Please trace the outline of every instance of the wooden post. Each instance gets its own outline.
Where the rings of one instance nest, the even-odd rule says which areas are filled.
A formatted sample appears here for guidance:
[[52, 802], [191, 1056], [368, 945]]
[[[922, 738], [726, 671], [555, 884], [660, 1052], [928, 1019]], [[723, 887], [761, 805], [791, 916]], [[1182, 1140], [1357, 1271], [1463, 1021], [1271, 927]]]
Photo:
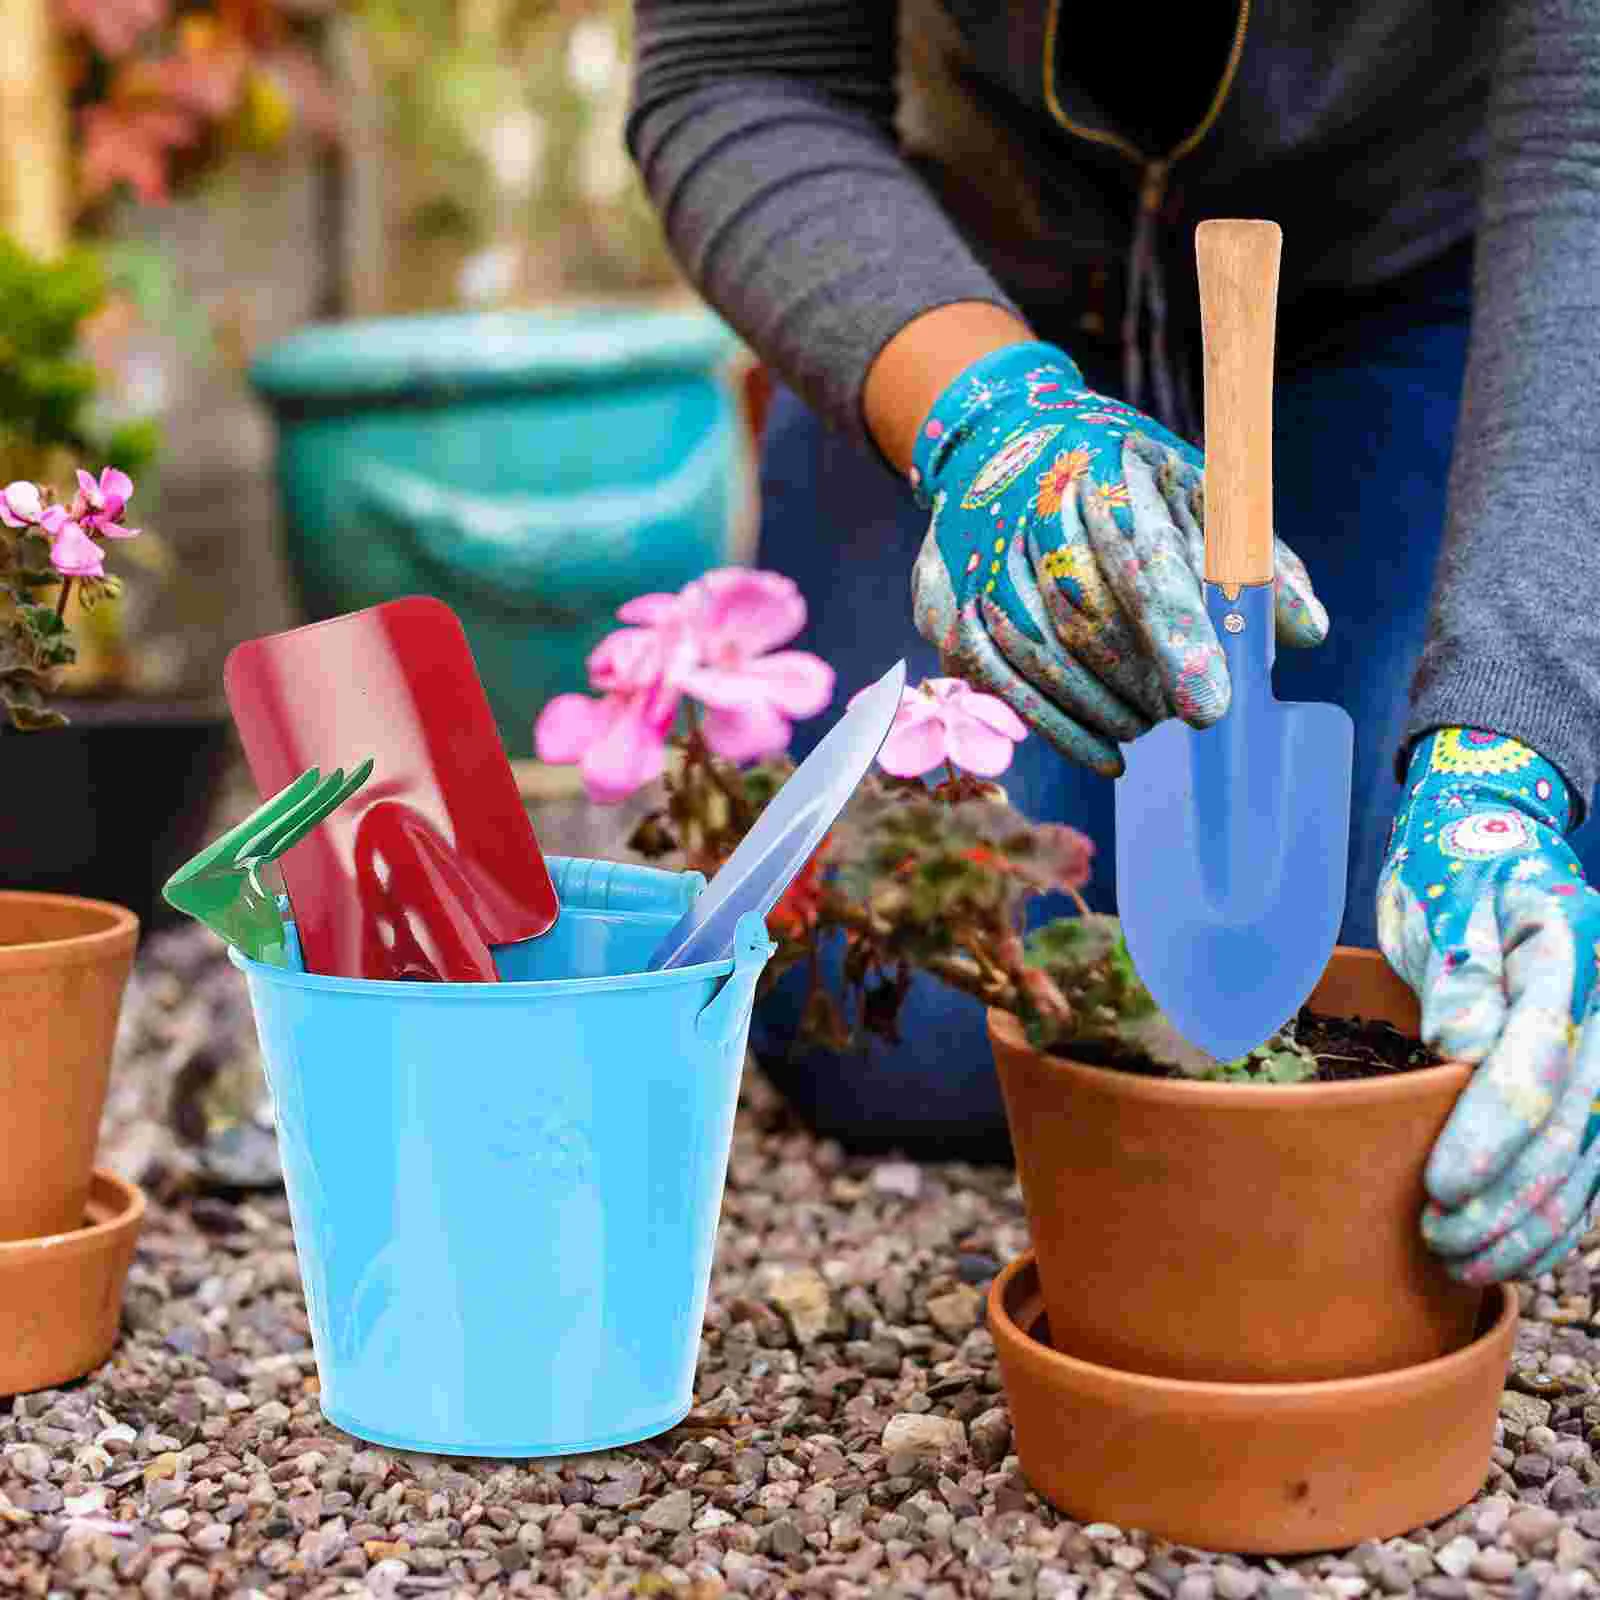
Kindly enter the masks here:
[[327, 34], [329, 64], [339, 91], [345, 122], [343, 143], [331, 158], [337, 163], [336, 247], [339, 263], [339, 315], [360, 317], [378, 315], [386, 308], [386, 239], [382, 159], [383, 123], [382, 95], [362, 19], [340, 13], [331, 20]]
[[0, 163], [0, 228], [31, 253], [50, 260], [61, 255], [68, 242], [72, 212], [68, 109], [56, 34], [51, 21], [49, 0], [0, 0]]

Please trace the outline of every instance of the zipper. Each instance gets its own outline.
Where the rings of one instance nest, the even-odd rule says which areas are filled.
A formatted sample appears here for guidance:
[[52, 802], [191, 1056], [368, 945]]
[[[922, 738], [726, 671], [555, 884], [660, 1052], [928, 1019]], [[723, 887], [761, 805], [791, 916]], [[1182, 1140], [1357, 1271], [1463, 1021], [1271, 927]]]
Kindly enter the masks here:
[[1157, 215], [1165, 198], [1172, 166], [1197, 147], [1214, 126], [1234, 84], [1243, 51], [1250, 15], [1250, 0], [1241, 0], [1229, 52], [1218, 86], [1199, 124], [1162, 157], [1151, 157], [1130, 140], [1109, 130], [1090, 128], [1069, 117], [1059, 101], [1055, 78], [1061, 0], [1049, 0], [1046, 16], [1042, 86], [1046, 104], [1053, 118], [1067, 133], [1118, 152], [1140, 170], [1138, 212], [1128, 259], [1127, 284], [1121, 332], [1124, 400], [1137, 407], [1143, 403], [1145, 363], [1140, 330], [1146, 305], [1150, 311], [1151, 372], [1157, 417], [1180, 434], [1199, 438], [1201, 422], [1181, 366], [1175, 378], [1166, 343], [1166, 295], [1161, 260], [1154, 236]]
[[1117, 152], [1141, 169], [1140, 211], [1152, 212], [1158, 209], [1164, 199], [1171, 167], [1196, 148], [1213, 127], [1231, 91], [1241, 59], [1249, 22], [1250, 0], [1241, 0], [1230, 50], [1217, 89], [1199, 124], [1162, 157], [1152, 157], [1126, 138], [1109, 130], [1090, 128], [1069, 117], [1060, 103], [1056, 85], [1056, 62], [1061, 0], [1049, 0], [1044, 41], [1043, 90], [1046, 104], [1053, 118], [1068, 132], [1088, 142], [1100, 144]]

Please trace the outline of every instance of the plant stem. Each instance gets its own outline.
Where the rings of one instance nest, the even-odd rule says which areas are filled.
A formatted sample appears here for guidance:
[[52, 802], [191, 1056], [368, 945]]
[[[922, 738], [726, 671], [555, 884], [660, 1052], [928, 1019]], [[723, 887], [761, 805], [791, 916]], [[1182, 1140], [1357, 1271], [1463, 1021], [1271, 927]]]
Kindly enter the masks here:
[[64, 617], [65, 610], [72, 587], [73, 581], [72, 577], [64, 577], [61, 585], [56, 610], [57, 619]]
[[686, 753], [690, 761], [698, 762], [707, 777], [729, 803], [731, 814], [730, 821], [741, 837], [749, 828], [747, 796], [732, 785], [705, 741], [701, 726], [699, 708], [691, 699], [686, 704], [689, 730]]

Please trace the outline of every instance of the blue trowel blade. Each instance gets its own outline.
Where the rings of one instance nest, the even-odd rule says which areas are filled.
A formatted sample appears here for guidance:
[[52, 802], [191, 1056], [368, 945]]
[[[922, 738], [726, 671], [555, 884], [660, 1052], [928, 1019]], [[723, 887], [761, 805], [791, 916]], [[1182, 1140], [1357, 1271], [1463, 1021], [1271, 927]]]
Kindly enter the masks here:
[[1220, 722], [1202, 731], [1169, 719], [1124, 748], [1126, 771], [1116, 784], [1116, 865], [1119, 914], [1132, 963], [1152, 996], [1185, 1039], [1222, 1061], [1236, 1059], [1267, 1040], [1301, 1008], [1328, 964], [1345, 910], [1354, 729], [1346, 711], [1332, 704], [1279, 703], [1272, 695], [1273, 593], [1269, 584], [1243, 588], [1233, 602], [1208, 585], [1205, 601], [1228, 661], [1232, 684], [1231, 707]]

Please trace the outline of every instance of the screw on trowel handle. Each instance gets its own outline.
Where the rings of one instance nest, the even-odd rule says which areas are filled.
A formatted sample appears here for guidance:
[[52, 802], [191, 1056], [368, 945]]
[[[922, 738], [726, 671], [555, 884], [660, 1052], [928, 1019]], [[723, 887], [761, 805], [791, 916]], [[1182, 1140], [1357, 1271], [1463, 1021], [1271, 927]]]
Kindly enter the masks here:
[[1219, 220], [1201, 221], [1195, 233], [1204, 348], [1205, 462], [1205, 580], [1226, 590], [1271, 582], [1274, 572], [1272, 464], [1272, 391], [1281, 230], [1273, 221]]

